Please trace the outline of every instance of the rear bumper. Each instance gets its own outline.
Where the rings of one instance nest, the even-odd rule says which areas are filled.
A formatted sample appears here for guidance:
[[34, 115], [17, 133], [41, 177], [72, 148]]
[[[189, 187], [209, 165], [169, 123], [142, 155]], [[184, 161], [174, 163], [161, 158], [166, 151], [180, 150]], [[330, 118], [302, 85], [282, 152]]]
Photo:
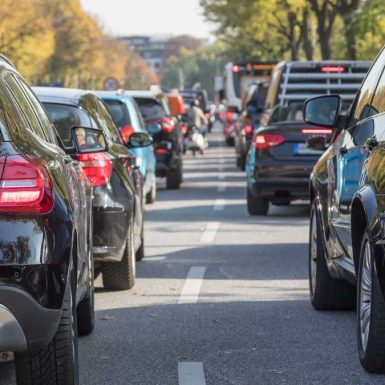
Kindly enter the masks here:
[[248, 184], [248, 188], [253, 196], [267, 198], [274, 203], [284, 203], [299, 199], [308, 199], [309, 195], [309, 178], [260, 178], [252, 183]]
[[21, 289], [15, 287], [4, 285], [0, 285], [0, 351], [25, 351], [28, 349], [38, 349], [48, 345], [52, 340], [57, 330], [62, 313], [61, 309], [48, 309], [40, 306], [34, 298]]
[[179, 157], [175, 154], [171, 152], [170, 153], [164, 154], [157, 154], [156, 157], [156, 176], [159, 177], [163, 177], [167, 176], [167, 175], [170, 170], [177, 170], [180, 164], [180, 160]]

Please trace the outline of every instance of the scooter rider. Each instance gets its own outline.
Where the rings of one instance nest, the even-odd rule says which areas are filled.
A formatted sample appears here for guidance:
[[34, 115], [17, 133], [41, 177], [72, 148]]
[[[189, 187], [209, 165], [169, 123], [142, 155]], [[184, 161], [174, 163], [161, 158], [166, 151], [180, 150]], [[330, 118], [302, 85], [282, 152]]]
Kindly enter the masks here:
[[191, 109], [189, 111], [189, 127], [193, 126], [194, 127], [198, 130], [204, 135], [205, 135], [207, 126], [208, 125], [208, 121], [203, 111], [200, 107], [199, 102], [197, 99], [195, 99]]

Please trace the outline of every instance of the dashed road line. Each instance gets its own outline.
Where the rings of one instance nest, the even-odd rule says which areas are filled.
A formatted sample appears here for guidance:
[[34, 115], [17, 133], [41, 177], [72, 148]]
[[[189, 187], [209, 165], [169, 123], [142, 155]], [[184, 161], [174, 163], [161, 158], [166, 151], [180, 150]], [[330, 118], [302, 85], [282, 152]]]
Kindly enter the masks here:
[[219, 211], [223, 210], [226, 203], [226, 200], [224, 199], [217, 199], [215, 202], [214, 209], [215, 211]]
[[208, 224], [207, 222], [206, 228], [203, 233], [201, 237], [201, 242], [204, 243], [211, 243], [214, 241], [215, 237], [220, 225], [220, 222], [209, 222]]
[[206, 385], [206, 383], [203, 366], [203, 362], [178, 362], [178, 375], [179, 385]]
[[142, 260], [145, 262], [156, 262], [165, 260], [167, 258], [164, 256], [155, 256], [151, 257], [146, 257]]
[[203, 278], [207, 267], [201, 266], [196, 266], [190, 268], [180, 295], [178, 303], [181, 304], [188, 304], [197, 303], [199, 299], [200, 290], [203, 282]]

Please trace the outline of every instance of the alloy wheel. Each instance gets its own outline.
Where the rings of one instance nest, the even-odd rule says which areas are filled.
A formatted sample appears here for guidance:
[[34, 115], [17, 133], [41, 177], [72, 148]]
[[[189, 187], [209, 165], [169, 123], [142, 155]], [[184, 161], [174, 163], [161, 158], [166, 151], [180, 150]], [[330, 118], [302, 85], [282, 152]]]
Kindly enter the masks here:
[[310, 245], [310, 274], [311, 286], [312, 294], [314, 294], [316, 285], [317, 259], [317, 227], [316, 214], [314, 210], [313, 212], [311, 222]]
[[359, 296], [359, 309], [360, 319], [359, 317], [360, 327], [361, 343], [363, 351], [366, 351], [368, 341], [370, 326], [371, 309], [372, 295], [372, 255], [371, 248], [369, 242], [366, 242], [364, 249], [362, 264], [361, 275], [361, 282]]

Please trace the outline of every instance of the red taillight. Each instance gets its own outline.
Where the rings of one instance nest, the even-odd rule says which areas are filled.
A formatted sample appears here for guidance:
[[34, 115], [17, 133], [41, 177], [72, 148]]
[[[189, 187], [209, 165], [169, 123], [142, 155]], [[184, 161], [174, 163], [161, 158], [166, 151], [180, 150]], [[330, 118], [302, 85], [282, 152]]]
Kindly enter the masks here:
[[112, 165], [111, 161], [106, 153], [100, 152], [101, 153], [78, 154], [77, 159], [85, 174], [89, 180], [93, 187], [105, 185], [110, 178], [112, 173]]
[[345, 68], [341, 66], [325, 66], [321, 67], [321, 72], [328, 73], [340, 73], [345, 72]]
[[235, 65], [232, 66], [232, 70], [235, 74], [236, 73], [240, 72], [241, 68], [239, 67], [241, 66]]
[[164, 154], [170, 152], [166, 149], [162, 148], [158, 148], [154, 151], [158, 154]]
[[134, 128], [130, 125], [125, 125], [120, 129], [120, 133], [123, 141], [123, 143], [127, 144], [131, 135], [135, 132]]
[[49, 212], [53, 207], [53, 190], [50, 178], [47, 170], [42, 160], [32, 157], [24, 157], [19, 155], [7, 156], [0, 187], [0, 212], [25, 213], [37, 213], [44, 214]]
[[333, 130], [328, 128], [304, 128], [300, 131], [304, 134], [322, 134], [329, 135], [333, 133]]
[[253, 130], [252, 126], [250, 125], [246, 125], [245, 124], [244, 129], [246, 135], [251, 135]]
[[266, 149], [277, 146], [281, 144], [285, 141], [285, 137], [283, 135], [277, 134], [259, 134], [255, 136], [255, 148], [258, 149]]
[[161, 123], [162, 130], [166, 132], [172, 132], [175, 128], [175, 123], [173, 119], [169, 117], [165, 117], [160, 123]]

